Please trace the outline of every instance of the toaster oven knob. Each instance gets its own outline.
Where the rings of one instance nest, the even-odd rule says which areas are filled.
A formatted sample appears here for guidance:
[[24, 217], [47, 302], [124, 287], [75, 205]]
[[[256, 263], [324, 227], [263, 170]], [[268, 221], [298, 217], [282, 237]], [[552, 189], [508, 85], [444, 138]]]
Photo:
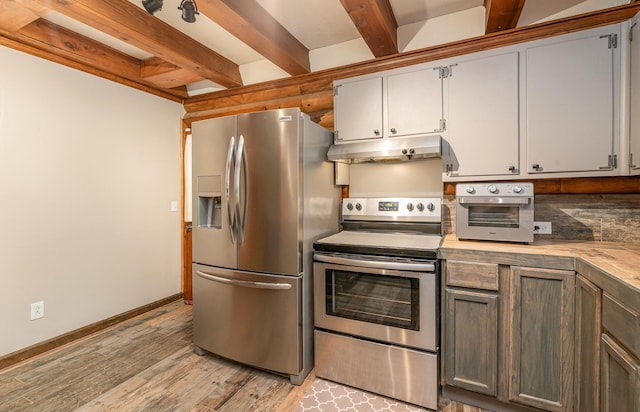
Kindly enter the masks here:
[[409, 202], [406, 207], [407, 207], [408, 211], [413, 211], [414, 207], [414, 205], [410, 202]]
[[473, 186], [467, 186], [466, 188], [466, 192], [470, 194], [476, 193], [475, 192], [475, 190]]
[[353, 209], [353, 204], [349, 202], [346, 206], [349, 211], [352, 211]]
[[433, 212], [435, 209], [435, 205], [433, 203], [429, 203], [427, 206], [427, 209], [431, 212]]
[[517, 185], [513, 187], [513, 192], [517, 194], [519, 194], [523, 192], [523, 188]]
[[487, 188], [490, 193], [494, 194], [498, 192], [498, 188], [494, 185], [489, 185], [488, 188]]
[[356, 210], [361, 211], [362, 209], [362, 205], [360, 203], [356, 203], [355, 206]]
[[424, 211], [425, 208], [423, 204], [422, 203], [418, 203], [416, 206], [417, 210], [421, 212]]

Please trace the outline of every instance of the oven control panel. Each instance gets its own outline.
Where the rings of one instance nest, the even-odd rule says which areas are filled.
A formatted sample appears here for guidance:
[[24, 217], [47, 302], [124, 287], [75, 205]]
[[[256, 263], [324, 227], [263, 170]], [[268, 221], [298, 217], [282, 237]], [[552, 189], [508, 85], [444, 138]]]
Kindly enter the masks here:
[[440, 221], [441, 217], [442, 198], [344, 198], [342, 205], [342, 216], [343, 220], [373, 220], [396, 221], [422, 221], [427, 222]]
[[499, 182], [495, 183], [472, 183], [456, 184], [456, 196], [460, 197], [463, 196], [533, 196], [534, 192], [534, 188], [533, 183], [527, 182], [520, 182], [508, 183]]

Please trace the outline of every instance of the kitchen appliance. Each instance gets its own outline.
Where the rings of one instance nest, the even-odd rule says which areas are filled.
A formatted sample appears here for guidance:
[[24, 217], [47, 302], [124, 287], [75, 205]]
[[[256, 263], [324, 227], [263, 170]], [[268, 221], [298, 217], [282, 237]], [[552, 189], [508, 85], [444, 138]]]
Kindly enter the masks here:
[[520, 242], [533, 242], [534, 232], [534, 190], [533, 183], [512, 182], [510, 183], [466, 183], [456, 185], [456, 234], [459, 239], [469, 239]]
[[195, 350], [202, 355], [205, 351], [249, 365], [289, 376], [292, 383], [300, 384], [313, 367], [312, 246], [314, 240], [338, 230], [340, 189], [333, 185], [333, 164], [326, 161], [326, 151], [332, 140], [332, 134], [315, 123], [297, 109], [280, 109], [194, 122], [192, 126], [193, 143], [193, 327]]
[[330, 147], [327, 156], [330, 161], [345, 163], [381, 162], [400, 161], [405, 161], [432, 158], [441, 158], [441, 136], [436, 135], [399, 138], [375, 139], [366, 141], [346, 142], [337, 143]]
[[347, 198], [342, 203], [342, 222], [344, 231], [314, 242], [315, 371], [316, 376], [433, 409], [437, 409], [438, 377], [438, 269], [437, 251], [441, 241], [441, 198]]

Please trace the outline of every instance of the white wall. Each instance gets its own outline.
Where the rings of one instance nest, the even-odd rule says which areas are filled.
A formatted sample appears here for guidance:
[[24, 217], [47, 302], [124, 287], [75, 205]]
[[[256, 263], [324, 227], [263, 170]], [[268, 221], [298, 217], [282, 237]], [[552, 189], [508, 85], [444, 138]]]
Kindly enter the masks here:
[[485, 28], [485, 6], [481, 6], [459, 12], [441, 16], [420, 22], [414, 23], [399, 27], [397, 31], [398, 43], [398, 48], [400, 52], [406, 52], [414, 50], [483, 35]]
[[443, 197], [442, 168], [442, 159], [437, 159], [426, 159], [407, 162], [389, 163], [371, 163], [351, 164], [349, 175], [349, 197]]
[[[180, 288], [180, 213], [170, 212], [170, 201], [180, 201], [180, 119], [183, 113], [182, 105], [75, 70], [0, 46], [0, 199], [0, 356], [179, 292]], [[45, 318], [30, 322], [30, 303], [45, 301]]]

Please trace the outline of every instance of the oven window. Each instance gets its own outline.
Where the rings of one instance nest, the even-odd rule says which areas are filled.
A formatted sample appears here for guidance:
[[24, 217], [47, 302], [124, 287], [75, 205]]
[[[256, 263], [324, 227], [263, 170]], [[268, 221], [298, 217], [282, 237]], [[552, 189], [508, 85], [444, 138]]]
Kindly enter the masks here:
[[369, 274], [337, 270], [326, 270], [326, 312], [330, 315], [372, 323], [397, 327], [413, 330], [419, 330], [419, 280], [415, 278]]
[[468, 206], [468, 225], [478, 227], [507, 228], [519, 228], [519, 216], [520, 208], [516, 206], [475, 205]]

